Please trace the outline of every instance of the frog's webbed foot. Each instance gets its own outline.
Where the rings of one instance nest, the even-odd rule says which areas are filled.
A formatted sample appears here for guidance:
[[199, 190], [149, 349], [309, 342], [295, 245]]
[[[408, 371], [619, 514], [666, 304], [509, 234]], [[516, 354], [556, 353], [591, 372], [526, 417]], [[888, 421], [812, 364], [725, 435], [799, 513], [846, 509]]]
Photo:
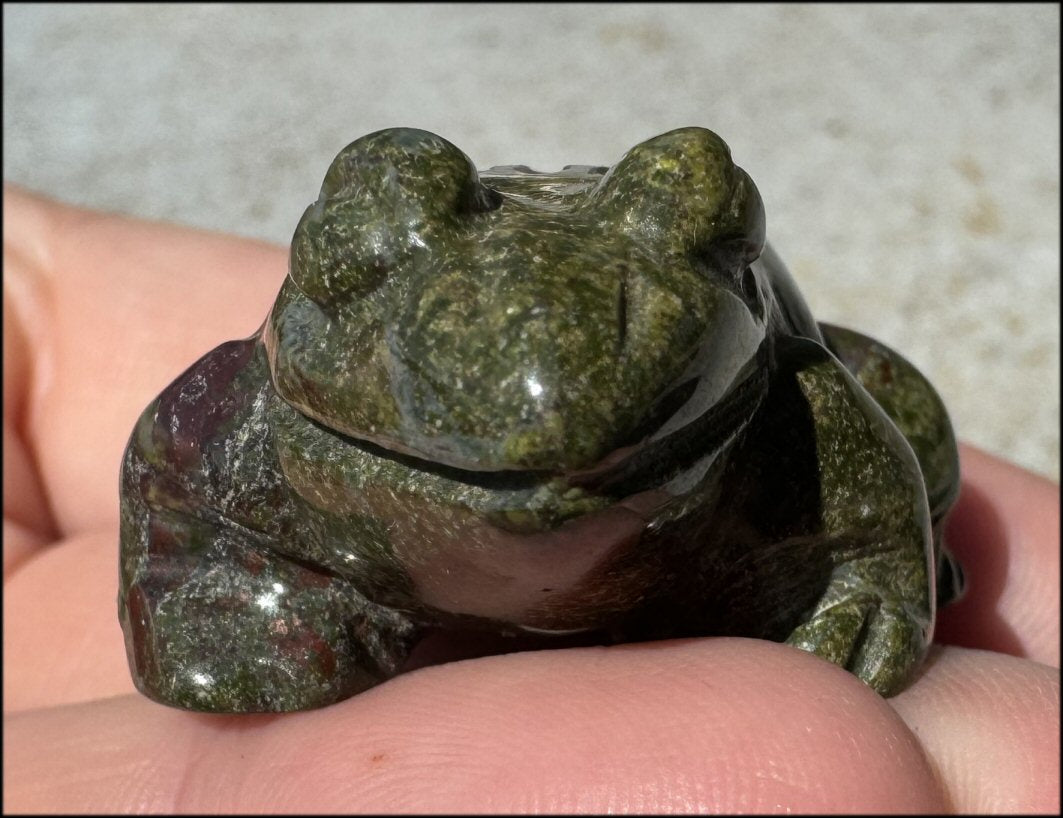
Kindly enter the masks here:
[[787, 643], [820, 656], [851, 671], [883, 696], [888, 696], [900, 690], [909, 676], [911, 668], [921, 660], [925, 652], [927, 623], [907, 612], [902, 604], [885, 601], [875, 594], [858, 593], [817, 612], [809, 621], [796, 628], [787, 639]]

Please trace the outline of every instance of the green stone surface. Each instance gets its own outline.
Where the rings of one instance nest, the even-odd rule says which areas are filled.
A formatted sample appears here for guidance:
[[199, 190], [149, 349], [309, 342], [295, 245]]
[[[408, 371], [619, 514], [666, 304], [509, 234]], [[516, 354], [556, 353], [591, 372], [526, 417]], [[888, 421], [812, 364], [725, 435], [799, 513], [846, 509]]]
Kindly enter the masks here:
[[815, 322], [781, 261], [766, 244], [760, 194], [716, 133], [685, 127], [638, 144], [610, 168], [575, 166], [550, 174], [512, 165], [481, 172], [454, 145], [423, 130], [391, 129], [364, 136], [341, 151], [294, 233], [288, 276], [260, 333], [205, 354], [146, 408], [133, 431], [123, 465], [119, 611], [134, 679], [141, 692], [168, 705], [213, 712], [287, 711], [327, 705], [400, 673], [427, 634], [482, 632], [519, 646], [522, 636], [560, 645], [573, 636], [597, 644], [698, 635], [740, 635], [784, 641], [846, 667], [885, 696], [904, 687], [931, 640], [936, 606], [960, 593], [963, 578], [941, 541], [942, 523], [959, 490], [958, 456], [947, 413], [930, 384], [901, 355], [858, 333]]

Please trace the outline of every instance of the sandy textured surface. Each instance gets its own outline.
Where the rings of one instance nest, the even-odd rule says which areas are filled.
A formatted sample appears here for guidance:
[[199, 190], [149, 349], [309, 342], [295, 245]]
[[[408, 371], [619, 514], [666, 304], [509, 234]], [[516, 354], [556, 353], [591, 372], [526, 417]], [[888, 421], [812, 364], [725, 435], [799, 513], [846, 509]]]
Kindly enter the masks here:
[[522, 162], [545, 171], [570, 163], [611, 163], [637, 141], [681, 125], [704, 125], [719, 132], [760, 187], [767, 206], [769, 237], [790, 265], [817, 317], [859, 329], [897, 347], [929, 375], [949, 406], [960, 437], [1059, 479], [1059, 6], [466, 6], [4, 6], [4, 178], [72, 202], [286, 242], [333, 155], [348, 141], [379, 128], [404, 124], [433, 130], [457, 144], [480, 166]]

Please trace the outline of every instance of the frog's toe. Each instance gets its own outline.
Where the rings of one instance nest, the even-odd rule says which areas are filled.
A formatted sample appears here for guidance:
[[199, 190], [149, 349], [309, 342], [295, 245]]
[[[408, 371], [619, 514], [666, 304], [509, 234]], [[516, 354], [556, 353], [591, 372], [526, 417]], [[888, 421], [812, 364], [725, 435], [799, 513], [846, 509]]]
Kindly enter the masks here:
[[846, 667], [883, 696], [890, 696], [900, 691], [925, 652], [927, 644], [925, 627], [912, 616], [896, 605], [886, 603], [879, 606], [869, 615], [863, 637]]
[[851, 598], [827, 608], [794, 630], [785, 642], [790, 645], [815, 654], [827, 660], [844, 667], [848, 666], [869, 615], [877, 603], [872, 597], [859, 596]]
[[788, 644], [813, 653], [847, 669], [883, 696], [890, 696], [899, 691], [926, 650], [926, 631], [923, 625], [901, 607], [868, 595], [861, 595], [841, 602], [822, 611], [806, 623], [795, 629], [787, 640]]

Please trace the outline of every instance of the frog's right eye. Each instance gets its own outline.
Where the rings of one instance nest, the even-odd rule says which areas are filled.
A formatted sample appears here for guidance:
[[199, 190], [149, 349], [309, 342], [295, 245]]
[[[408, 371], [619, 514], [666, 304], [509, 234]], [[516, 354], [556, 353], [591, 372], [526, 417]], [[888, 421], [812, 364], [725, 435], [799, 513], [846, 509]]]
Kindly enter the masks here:
[[602, 179], [587, 200], [587, 207], [610, 218], [622, 228], [696, 256], [726, 257], [725, 266], [734, 269], [759, 257], [764, 239], [764, 213], [760, 195], [749, 176], [733, 163], [729, 148], [719, 136], [705, 128], [680, 128], [655, 137], [632, 148]]
[[456, 227], [473, 214], [493, 209], [500, 203], [499, 195], [481, 184], [471, 160], [451, 143], [426, 131], [402, 128], [380, 131], [358, 139], [339, 152], [326, 174], [318, 201], [304, 212], [293, 237], [289, 271], [298, 288], [323, 307], [340, 297], [364, 295], [381, 285], [391, 270], [400, 268], [428, 246], [436, 233]]

